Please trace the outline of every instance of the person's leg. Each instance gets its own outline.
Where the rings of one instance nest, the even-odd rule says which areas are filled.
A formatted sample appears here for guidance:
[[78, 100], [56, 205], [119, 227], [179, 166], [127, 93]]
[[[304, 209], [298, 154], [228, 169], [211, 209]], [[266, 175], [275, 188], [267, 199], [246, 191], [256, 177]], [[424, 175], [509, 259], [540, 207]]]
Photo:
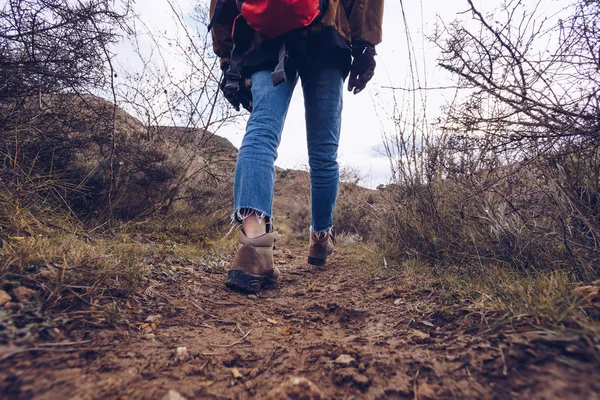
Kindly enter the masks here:
[[296, 81], [286, 82], [276, 87], [272, 84], [270, 71], [261, 71], [252, 75], [253, 110], [248, 121], [246, 132], [239, 151], [236, 166], [234, 188], [234, 218], [243, 225], [238, 235], [239, 248], [229, 268], [225, 284], [232, 289], [254, 293], [278, 281], [280, 274], [273, 262], [274, 233], [266, 231], [266, 223], [271, 220], [275, 173], [274, 163], [277, 157], [277, 149], [279, 145], [284, 122]]
[[343, 88], [343, 75], [340, 69], [336, 67], [321, 65], [317, 62], [303, 70], [301, 74], [305, 103], [308, 147], [311, 184], [311, 209], [312, 215], [308, 259], [309, 264], [317, 266], [325, 265], [327, 257], [332, 253], [334, 248], [332, 235], [333, 215], [337, 196], [339, 176], [339, 169], [337, 161], [337, 152], [340, 136]]
[[333, 215], [338, 190], [339, 170], [337, 159], [337, 153], [340, 136], [343, 88], [343, 75], [341, 69], [331, 66], [324, 66], [316, 62], [301, 71], [301, 75], [306, 115], [307, 137], [311, 184], [311, 207], [312, 213], [311, 226], [314, 232], [320, 233], [328, 231], [333, 226]]
[[296, 82], [285, 82], [275, 87], [272, 83], [270, 71], [258, 71], [251, 76], [252, 84], [253, 110], [248, 121], [246, 131], [238, 155], [235, 172], [234, 189], [234, 218], [241, 223], [245, 234], [252, 239], [266, 233], [266, 227], [265, 220], [272, 218], [272, 208], [275, 174], [274, 164], [277, 157], [277, 149], [280, 143], [281, 134], [293, 91]]

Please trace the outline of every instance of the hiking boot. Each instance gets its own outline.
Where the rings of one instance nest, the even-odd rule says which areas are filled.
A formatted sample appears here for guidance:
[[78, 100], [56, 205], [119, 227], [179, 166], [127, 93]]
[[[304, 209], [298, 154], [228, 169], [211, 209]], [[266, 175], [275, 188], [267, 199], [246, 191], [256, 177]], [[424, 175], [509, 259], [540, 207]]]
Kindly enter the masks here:
[[325, 232], [317, 233], [311, 229], [310, 238], [310, 242], [308, 259], [308, 263], [315, 266], [321, 266], [325, 265], [327, 257], [334, 251], [333, 238], [333, 233], [331, 228]]
[[274, 285], [277, 281], [280, 275], [280, 271], [274, 266], [273, 259], [274, 237], [273, 233], [267, 233], [256, 238], [248, 238], [241, 229], [238, 234], [239, 248], [228, 272], [226, 284], [229, 288], [252, 293], [256, 293], [263, 287]]

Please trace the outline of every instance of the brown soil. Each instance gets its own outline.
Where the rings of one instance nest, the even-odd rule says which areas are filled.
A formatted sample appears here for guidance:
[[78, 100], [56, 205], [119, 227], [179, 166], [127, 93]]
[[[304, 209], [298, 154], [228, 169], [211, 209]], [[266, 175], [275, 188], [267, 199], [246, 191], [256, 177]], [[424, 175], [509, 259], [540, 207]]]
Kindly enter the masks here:
[[326, 269], [316, 270], [305, 263], [305, 247], [276, 250], [277, 262], [284, 275], [279, 288], [259, 293], [256, 297], [232, 292], [224, 287], [224, 273], [211, 273], [197, 266], [170, 264], [154, 271], [149, 287], [133, 301], [128, 323], [113, 330], [82, 331], [71, 335], [71, 343], [40, 344], [34, 348], [0, 348], [0, 398], [68, 399], [139, 398], [147, 399], [176, 398], [176, 392], [187, 398], [242, 399], [250, 398], [339, 399], [530, 398], [600, 398], [599, 367], [584, 339], [574, 334], [551, 334], [538, 330], [479, 333], [483, 316], [469, 313], [461, 306], [424, 313], [436, 305], [436, 292], [420, 292], [403, 286], [398, 278], [371, 277], [340, 254], [335, 255]]

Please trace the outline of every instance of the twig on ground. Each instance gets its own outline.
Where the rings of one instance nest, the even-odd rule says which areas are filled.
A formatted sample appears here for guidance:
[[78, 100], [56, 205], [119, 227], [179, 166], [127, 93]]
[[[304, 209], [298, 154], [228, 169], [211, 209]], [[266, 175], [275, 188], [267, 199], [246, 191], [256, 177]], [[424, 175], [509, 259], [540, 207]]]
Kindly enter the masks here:
[[207, 364], [208, 364], [210, 360], [207, 360], [199, 369], [199, 371], [202, 371]]
[[29, 352], [55, 352], [64, 353], [94, 349], [92, 348], [88, 348], [84, 349], [80, 348], [75, 348], [67, 349], [58, 347], [61, 346], [71, 346], [80, 344], [85, 343], [89, 343], [89, 341], [84, 341], [82, 342], [74, 342], [62, 344], [43, 344], [36, 347], [27, 347], [29, 348], [20, 347], [6, 353], [0, 356], [0, 362], [6, 360], [11, 357], [17, 354]]
[[415, 375], [413, 384], [414, 400], [418, 400], [418, 386], [417, 381], [420, 371], [420, 369], [417, 369], [417, 371]]
[[498, 344], [498, 348], [500, 353], [503, 364], [503, 370], [502, 372], [504, 376], [507, 376], [508, 370], [508, 369], [505, 356], [504, 355], [503, 350], [500, 344]]
[[192, 301], [191, 302], [193, 306], [197, 309], [210, 317], [217, 319], [219, 318], [213, 314], [210, 313], [205, 310], [199, 305], [196, 302]]
[[85, 341], [73, 342], [67, 342], [51, 343], [40, 344], [36, 346], [38, 347], [51, 347], [74, 346], [82, 344], [86, 344], [91, 342], [91, 340], [83, 340]]
[[241, 339], [231, 344], [227, 345], [216, 345], [212, 344], [211, 346], [215, 347], [224, 348], [229, 348], [239, 344], [243, 342], [246, 338], [252, 331], [252, 329], [250, 329]]
[[237, 324], [236, 329], [238, 329], [241, 334], [244, 335], [246, 334], [241, 328], [239, 324]]

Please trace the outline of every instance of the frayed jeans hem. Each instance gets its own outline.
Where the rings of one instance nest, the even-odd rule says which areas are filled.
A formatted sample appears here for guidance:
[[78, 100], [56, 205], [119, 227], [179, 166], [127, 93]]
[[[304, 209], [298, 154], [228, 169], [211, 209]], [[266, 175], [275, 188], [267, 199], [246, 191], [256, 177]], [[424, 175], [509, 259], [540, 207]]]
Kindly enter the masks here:
[[273, 218], [265, 212], [251, 207], [238, 207], [233, 213], [231, 217], [232, 223], [242, 224], [243, 220], [254, 215], [258, 220], [259, 224], [266, 220], [267, 223], [272, 222]]
[[328, 232], [334, 228], [331, 226], [323, 230], [318, 230], [314, 229], [311, 225], [311, 231], [317, 234], [319, 234]]

